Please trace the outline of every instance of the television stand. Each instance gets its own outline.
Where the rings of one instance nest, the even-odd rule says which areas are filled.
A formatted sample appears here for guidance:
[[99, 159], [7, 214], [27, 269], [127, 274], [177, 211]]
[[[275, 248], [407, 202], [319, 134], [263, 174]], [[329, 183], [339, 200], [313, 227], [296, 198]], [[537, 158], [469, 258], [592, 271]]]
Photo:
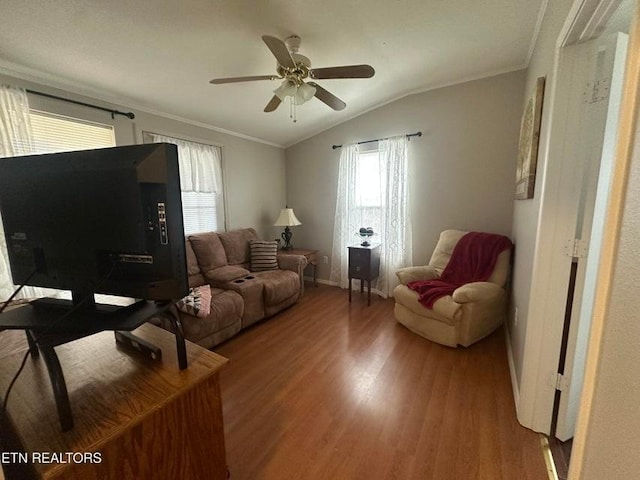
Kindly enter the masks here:
[[[126, 305], [117, 305], [97, 303], [95, 301], [89, 304], [89, 309], [82, 309], [86, 313], [90, 312], [99, 315], [110, 315], [118, 313], [124, 313], [124, 310], [132, 310], [144, 305], [146, 301], [142, 299], [130, 299], [133, 301]], [[41, 308], [51, 310], [57, 310], [69, 312], [77, 306], [73, 300], [45, 297], [31, 301], [30, 304], [35, 308]]]
[[180, 321], [170, 310], [171, 303], [159, 304], [146, 301], [134, 309], [125, 308], [107, 315], [84, 311], [79, 311], [69, 315], [65, 310], [41, 308], [28, 305], [11, 310], [0, 315], [0, 328], [25, 330], [29, 344], [30, 354], [34, 356], [41, 354], [47, 368], [53, 391], [57, 410], [62, 431], [70, 431], [73, 427], [74, 423], [63, 371], [54, 348], [61, 345], [104, 331], [130, 331], [139, 327], [154, 315], [165, 313], [174, 328], [179, 369], [184, 370], [188, 367], [185, 341]]
[[[150, 361], [138, 355], [127, 355], [121, 350], [114, 347], [114, 332], [105, 331], [55, 348], [66, 375], [75, 424], [71, 431], [62, 432], [55, 411], [55, 401], [50, 387], [42, 384], [47, 375], [46, 365], [42, 358], [28, 360], [20, 379], [16, 382], [7, 406], [5, 429], [1, 431], [4, 452], [25, 452], [29, 463], [3, 463], [7, 480], [128, 479], [132, 478], [162, 480], [189, 479], [227, 480], [224, 440], [224, 426], [219, 378], [227, 360], [200, 346], [186, 341], [189, 368], [183, 371], [178, 370], [174, 334], [147, 322], [131, 333], [161, 348], [163, 353], [161, 361]], [[28, 348], [23, 331], [4, 331], [0, 337], [0, 391], [5, 391]], [[62, 455], [80, 452], [91, 453], [94, 460], [99, 454], [101, 461], [37, 462], [34, 456], [37, 452]]]

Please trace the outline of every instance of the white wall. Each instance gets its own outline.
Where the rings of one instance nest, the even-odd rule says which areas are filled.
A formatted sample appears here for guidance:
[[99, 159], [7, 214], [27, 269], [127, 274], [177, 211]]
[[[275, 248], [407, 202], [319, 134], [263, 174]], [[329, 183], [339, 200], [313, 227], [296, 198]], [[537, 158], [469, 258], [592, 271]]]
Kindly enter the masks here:
[[[509, 235], [511, 231], [517, 147], [525, 71], [517, 71], [407, 96], [321, 133], [286, 150], [287, 201], [303, 224], [293, 229], [295, 246], [319, 249], [322, 255], [331, 257], [338, 169], [340, 150], [332, 150], [332, 145], [422, 131], [424, 136], [409, 141], [410, 183], [410, 209], [413, 225], [413, 256], [415, 264], [427, 264], [441, 231], [448, 228], [488, 231]], [[320, 264], [317, 277], [329, 279], [329, 265]]]
[[[533, 199], [515, 201], [511, 234], [516, 245], [513, 271], [512, 304], [508, 325], [510, 334], [510, 344], [518, 384], [521, 384], [526, 332], [529, 319], [528, 314], [533, 272], [537, 243], [537, 233], [539, 228], [543, 186], [547, 169], [551, 110], [548, 106], [552, 83], [554, 82], [553, 71], [556, 48], [556, 41], [572, 4], [573, 0], [555, 0], [548, 3], [539, 34], [526, 76], [525, 93], [523, 100], [525, 103], [533, 88], [538, 77], [546, 76], [545, 100], [547, 104], [543, 108], [536, 183]], [[513, 312], [515, 307], [519, 309], [517, 325], [515, 324]]]
[[127, 112], [132, 110], [136, 116], [133, 121], [119, 115], [112, 119], [109, 113], [29, 94], [30, 107], [36, 109], [101, 123], [114, 125], [117, 145], [124, 145], [142, 143], [142, 130], [218, 145], [223, 148], [223, 173], [225, 180], [227, 219], [227, 230], [253, 226], [263, 238], [272, 239], [278, 230], [272, 226], [280, 210], [285, 204], [286, 195], [285, 170], [285, 158], [283, 149], [220, 132], [215, 130], [136, 110], [123, 105], [112, 104], [0, 74], [0, 82], [7, 83], [67, 98]]

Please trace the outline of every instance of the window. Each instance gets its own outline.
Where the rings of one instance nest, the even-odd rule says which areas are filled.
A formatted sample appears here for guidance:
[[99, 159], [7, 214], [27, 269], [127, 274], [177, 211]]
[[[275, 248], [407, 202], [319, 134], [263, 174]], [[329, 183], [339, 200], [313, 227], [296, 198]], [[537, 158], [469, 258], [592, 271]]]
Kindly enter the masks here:
[[221, 156], [221, 147], [169, 137], [151, 133], [145, 133], [145, 142], [163, 142], [176, 144], [178, 148], [184, 227], [186, 235], [202, 232], [224, 230], [225, 221], [224, 214], [224, 201], [222, 179]]
[[[353, 219], [358, 222], [357, 230], [362, 227], [371, 228], [379, 235], [383, 229], [383, 220], [385, 216], [387, 174], [381, 154], [377, 148], [358, 152], [355, 164], [355, 193]], [[378, 235], [377, 241], [381, 241]]]
[[356, 165], [356, 205], [359, 207], [376, 207], [381, 208], [383, 205], [383, 199], [385, 195], [385, 186], [379, 150], [364, 152], [358, 153], [358, 157]]
[[[74, 118], [29, 109], [29, 118], [31, 125], [31, 153], [54, 153], [58, 152], [111, 147], [115, 146], [115, 138], [113, 126], [94, 123]], [[29, 286], [24, 288], [21, 295], [28, 298], [47, 296], [54, 296], [66, 298], [70, 298], [70, 293], [66, 291]]]
[[32, 140], [34, 153], [51, 153], [67, 151], [111, 147], [115, 146], [115, 138], [112, 126], [93, 123], [69, 117], [31, 110], [29, 115], [32, 129]]
[[340, 156], [330, 279], [344, 288], [348, 288], [348, 247], [360, 242], [359, 233], [361, 228], [372, 228], [375, 234], [369, 241], [380, 245], [380, 274], [374, 285], [382, 296], [389, 296], [397, 282], [395, 271], [411, 263], [411, 236], [410, 221], [408, 217], [408, 157], [406, 136], [399, 136], [363, 146], [359, 145], [344, 145]]
[[182, 198], [183, 217], [185, 233], [187, 235], [200, 232], [215, 231], [219, 230], [218, 225], [218, 220], [219, 216], [218, 209], [218, 202], [215, 194], [211, 193], [188, 192], [182, 191]]

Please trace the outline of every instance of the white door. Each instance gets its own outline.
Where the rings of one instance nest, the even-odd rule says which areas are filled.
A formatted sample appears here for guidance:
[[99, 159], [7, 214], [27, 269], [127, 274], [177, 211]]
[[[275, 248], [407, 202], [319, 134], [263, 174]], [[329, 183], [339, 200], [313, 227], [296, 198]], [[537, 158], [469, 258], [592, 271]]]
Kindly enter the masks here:
[[579, 53], [584, 67], [574, 86], [582, 89], [582, 98], [576, 112], [579, 118], [574, 119], [580, 126], [577, 136], [578, 145], [576, 153], [581, 160], [582, 168], [575, 173], [582, 176], [575, 233], [576, 243], [573, 249], [575, 276], [575, 284], [566, 349], [564, 368], [557, 388], [561, 391], [555, 436], [563, 441], [573, 438], [582, 390], [584, 372], [598, 266], [602, 243], [604, 222], [614, 162], [617, 131], [628, 36], [622, 33], [591, 41], [579, 46]]

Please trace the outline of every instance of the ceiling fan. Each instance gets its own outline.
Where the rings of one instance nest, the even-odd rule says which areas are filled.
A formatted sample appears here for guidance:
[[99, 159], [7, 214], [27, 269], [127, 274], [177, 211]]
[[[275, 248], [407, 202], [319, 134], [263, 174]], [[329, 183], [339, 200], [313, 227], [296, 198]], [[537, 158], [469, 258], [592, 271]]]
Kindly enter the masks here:
[[308, 78], [315, 80], [328, 79], [369, 78], [375, 74], [375, 70], [369, 65], [354, 65], [319, 68], [311, 68], [311, 62], [307, 57], [298, 53], [301, 41], [299, 36], [289, 36], [283, 41], [273, 36], [263, 35], [262, 39], [277, 60], [276, 75], [266, 75], [222, 78], [217, 78], [210, 81], [211, 84], [220, 84], [264, 80], [284, 80], [280, 86], [274, 91], [274, 95], [264, 109], [265, 113], [275, 111], [283, 100], [290, 96], [291, 101], [292, 115], [295, 122], [295, 107], [315, 97], [333, 109], [338, 111], [346, 108], [346, 103], [313, 81], [304, 82]]

